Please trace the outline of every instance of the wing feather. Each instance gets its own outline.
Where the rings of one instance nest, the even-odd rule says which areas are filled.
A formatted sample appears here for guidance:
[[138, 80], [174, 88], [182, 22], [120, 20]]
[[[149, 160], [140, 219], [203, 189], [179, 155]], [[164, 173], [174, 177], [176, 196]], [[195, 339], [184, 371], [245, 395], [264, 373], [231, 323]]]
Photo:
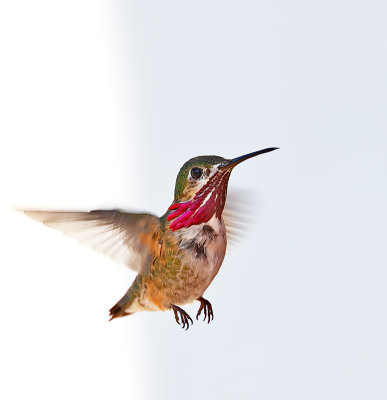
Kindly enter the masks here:
[[254, 199], [254, 193], [249, 190], [238, 188], [240, 189], [234, 189], [228, 193], [226, 203], [222, 215], [225, 224], [228, 244], [234, 245], [249, 232], [253, 223], [255, 218], [253, 211], [257, 208]]
[[152, 214], [130, 213], [119, 210], [95, 210], [90, 212], [64, 211], [47, 211], [27, 210], [24, 213], [35, 220], [39, 221], [52, 228], [56, 229], [69, 236], [75, 238], [81, 243], [90, 247], [97, 251], [109, 256], [116, 261], [124, 264], [137, 271], [141, 270], [151, 255], [151, 249], [140, 239], [146, 235], [152, 235], [160, 229], [160, 225], [159, 218]]

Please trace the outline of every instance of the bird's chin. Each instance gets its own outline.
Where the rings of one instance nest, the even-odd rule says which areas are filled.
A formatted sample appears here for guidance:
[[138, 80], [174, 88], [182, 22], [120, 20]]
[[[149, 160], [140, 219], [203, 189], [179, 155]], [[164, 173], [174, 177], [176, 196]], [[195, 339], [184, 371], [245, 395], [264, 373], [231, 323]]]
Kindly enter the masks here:
[[195, 196], [192, 200], [172, 204], [169, 208], [171, 212], [166, 219], [171, 222], [169, 226], [170, 230], [175, 231], [179, 229], [208, 222], [214, 215], [220, 220], [225, 203], [227, 190], [227, 185], [229, 177], [231, 171], [227, 170], [223, 170], [215, 174], [213, 181], [209, 180], [206, 186], [203, 187]]

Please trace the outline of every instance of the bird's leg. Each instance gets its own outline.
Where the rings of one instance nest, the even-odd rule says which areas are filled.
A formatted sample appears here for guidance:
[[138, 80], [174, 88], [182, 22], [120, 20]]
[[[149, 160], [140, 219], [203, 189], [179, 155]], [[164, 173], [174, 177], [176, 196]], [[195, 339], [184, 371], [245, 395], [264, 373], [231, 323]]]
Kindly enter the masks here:
[[196, 300], [200, 301], [201, 304], [196, 316], [196, 320], [199, 317], [203, 309], [204, 311], [204, 317], [203, 321], [205, 321], [207, 317], [207, 323], [209, 323], [214, 318], [213, 313], [212, 306], [210, 302], [202, 297], [200, 297]]
[[191, 318], [187, 312], [186, 312], [181, 308], [175, 305], [171, 304], [170, 307], [174, 312], [176, 322], [180, 325], [179, 316], [182, 323], [182, 327], [183, 329], [186, 328], [186, 330], [190, 327], [189, 323], [190, 321], [192, 325], [193, 323], [193, 322]]

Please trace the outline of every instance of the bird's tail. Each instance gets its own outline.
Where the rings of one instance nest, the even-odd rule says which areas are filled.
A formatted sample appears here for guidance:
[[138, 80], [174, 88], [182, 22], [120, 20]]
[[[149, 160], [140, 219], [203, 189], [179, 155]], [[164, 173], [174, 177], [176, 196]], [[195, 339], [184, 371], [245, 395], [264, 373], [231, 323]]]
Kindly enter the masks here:
[[125, 311], [126, 307], [126, 301], [122, 301], [125, 299], [126, 295], [109, 310], [109, 314], [110, 318], [109, 321], [113, 320], [115, 318], [131, 315], [132, 313]]
[[136, 310], [135, 304], [141, 292], [141, 277], [137, 276], [135, 280], [127, 292], [109, 311], [110, 318], [109, 321], [113, 319], [133, 314]]

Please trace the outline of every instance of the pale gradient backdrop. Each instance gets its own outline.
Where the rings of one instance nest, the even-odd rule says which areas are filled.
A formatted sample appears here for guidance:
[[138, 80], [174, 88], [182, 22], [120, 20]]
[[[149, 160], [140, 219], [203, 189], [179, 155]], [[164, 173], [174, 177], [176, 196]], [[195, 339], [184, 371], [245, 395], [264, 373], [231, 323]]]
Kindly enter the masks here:
[[[3, 323], [1, 346], [1, 398], [34, 398], [223, 399], [385, 399], [387, 395], [387, 262], [386, 247], [387, 47], [386, 5], [380, 1], [356, 1], [292, 2], [274, 1], [198, 1], [194, 3], [171, 1], [66, 2], [62, 7], [51, 2], [2, 6], [0, 29], [4, 60], [1, 67], [2, 146], [3, 210], [0, 292]], [[139, 314], [107, 324], [107, 311], [126, 290], [135, 274], [55, 232], [11, 211], [10, 206], [89, 209], [114, 206], [164, 213], [172, 200], [175, 176], [183, 161], [202, 153], [233, 157], [269, 146], [278, 146], [282, 149], [247, 161], [235, 169], [230, 180], [230, 192], [239, 189], [251, 196], [250, 206], [243, 208], [252, 221], [246, 236], [228, 252], [221, 271], [205, 295], [213, 304], [215, 319], [209, 326], [197, 320], [188, 332], [181, 331], [171, 313]], [[186, 307], [194, 317], [198, 306]]]

